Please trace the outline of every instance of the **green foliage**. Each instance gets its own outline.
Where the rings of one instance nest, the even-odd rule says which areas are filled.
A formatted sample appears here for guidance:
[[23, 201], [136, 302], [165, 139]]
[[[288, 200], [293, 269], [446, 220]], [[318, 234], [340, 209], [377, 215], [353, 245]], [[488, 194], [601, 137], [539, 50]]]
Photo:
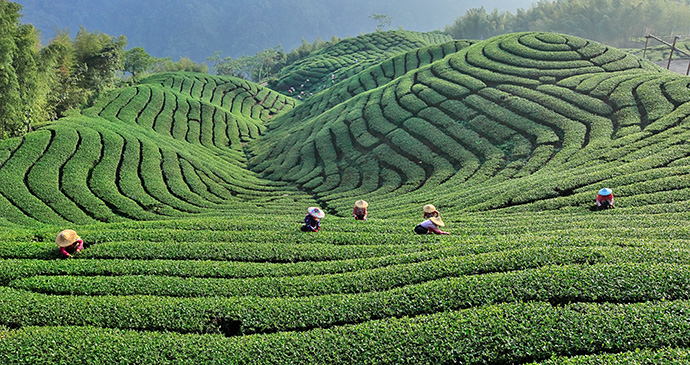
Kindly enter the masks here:
[[[478, 42], [443, 42], [431, 34], [413, 34], [429, 46], [419, 48], [396, 32], [380, 32], [330, 49], [371, 55], [370, 65], [353, 67], [341, 74], [345, 78], [302, 102], [241, 78], [182, 72], [150, 75], [135, 85], [104, 93], [87, 109], [21, 137], [0, 142], [0, 292], [0, 358], [5, 362], [89, 362], [93, 358], [115, 362], [400, 363], [520, 363], [558, 361], [586, 362], [607, 359], [659, 359], [683, 357], [665, 348], [689, 348], [687, 318], [690, 283], [688, 204], [690, 200], [687, 81], [623, 53], [577, 37], [552, 33], [516, 33]], [[411, 229], [422, 220], [421, 206], [432, 202], [439, 209], [451, 235], [415, 235]], [[85, 241], [85, 250], [63, 261], [53, 239], [64, 228], [74, 228]], [[306, 207], [319, 206], [327, 212], [319, 233], [300, 232]], [[613, 187], [617, 208], [593, 213], [594, 195], [602, 186]], [[328, 56], [299, 72], [312, 78], [335, 65]], [[354, 221], [350, 215], [356, 199], [370, 202], [368, 221]], [[64, 344], [64, 333], [79, 334], [81, 342]], [[55, 45], [55, 66], [65, 60]], [[384, 60], [374, 58], [389, 51], [398, 53]], [[85, 352], [80, 344], [99, 343]]]
[[115, 38], [103, 33], [90, 33], [83, 27], [78, 31], [74, 41], [75, 60], [80, 71], [78, 86], [91, 91], [96, 96], [101, 92], [115, 86], [115, 71], [122, 69], [123, 63], [123, 52], [126, 45], [126, 38], [122, 36]]
[[5, 0], [0, 3], [0, 139], [9, 137], [22, 135], [31, 130], [31, 126], [35, 119], [41, 119], [45, 100], [45, 90], [41, 83], [37, 61], [38, 56], [34, 50], [38, 43], [38, 34], [32, 26], [19, 24], [19, 12], [22, 8], [19, 4]]
[[[278, 80], [271, 84], [272, 88], [289, 95], [291, 91], [295, 98], [299, 94], [301, 99], [326, 88], [330, 87], [367, 68], [378, 64], [384, 59], [421, 47], [447, 42], [451, 40], [446, 36], [427, 33], [420, 33], [405, 31], [388, 31], [368, 34], [340, 41], [311, 54], [307, 57], [285, 67], [278, 76]], [[304, 91], [304, 96], [300, 93]]]
[[154, 58], [149, 55], [142, 47], [136, 47], [129, 50], [125, 51], [123, 55], [124, 59], [123, 66], [123, 70], [130, 73], [134, 79], [135, 79], [143, 73], [147, 72], [153, 64]]
[[[457, 18], [453, 24], [446, 27], [445, 31], [457, 39], [485, 39], [502, 34], [523, 31], [542, 31], [566, 33], [593, 40], [617, 47], [639, 45], [639, 39], [646, 34], [650, 34], [674, 36], [678, 34], [684, 34], [683, 22], [690, 14], [690, 8], [687, 3], [666, 0], [626, 1], [607, 0], [603, 1], [571, 1], [543, 1], [535, 3], [528, 9], [519, 9], [514, 13], [508, 11], [500, 12], [496, 9], [489, 13], [483, 7], [470, 9], [462, 16]], [[530, 46], [538, 46], [538, 40], [528, 40]], [[567, 46], [563, 50], [570, 51]], [[543, 50], [555, 50], [547, 48]]]

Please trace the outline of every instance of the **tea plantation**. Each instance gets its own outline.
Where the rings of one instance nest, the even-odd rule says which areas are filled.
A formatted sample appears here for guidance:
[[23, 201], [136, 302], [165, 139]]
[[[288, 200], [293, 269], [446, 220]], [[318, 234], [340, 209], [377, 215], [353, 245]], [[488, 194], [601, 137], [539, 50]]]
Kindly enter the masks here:
[[[481, 41], [453, 41], [432, 33], [382, 32], [348, 40], [325, 49], [284, 74], [291, 84], [302, 77], [328, 84], [300, 99], [240, 79], [189, 73], [158, 74], [102, 97], [91, 107], [19, 138], [0, 141], [0, 273], [0, 363], [104, 363], [150, 364], [405, 363], [519, 364], [688, 363], [690, 357], [690, 80], [616, 49], [576, 37], [552, 33], [516, 33]], [[411, 229], [422, 220], [422, 204], [436, 204], [451, 235], [415, 235]], [[64, 228], [76, 229], [86, 247], [72, 259], [61, 259], [54, 236]], [[327, 213], [319, 233], [299, 231], [308, 206], [321, 206]], [[595, 193], [602, 187], [613, 187], [616, 209], [594, 211]], [[357, 198], [370, 202], [368, 221], [353, 221], [350, 211]]]

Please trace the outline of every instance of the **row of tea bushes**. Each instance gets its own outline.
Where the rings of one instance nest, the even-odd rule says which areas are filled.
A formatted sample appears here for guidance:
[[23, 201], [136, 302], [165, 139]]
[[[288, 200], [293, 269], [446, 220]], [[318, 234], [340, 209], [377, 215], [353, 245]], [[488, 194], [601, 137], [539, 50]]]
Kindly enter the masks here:
[[336, 43], [311, 54], [306, 58], [300, 60], [282, 70], [274, 88], [289, 95], [287, 90], [294, 87], [297, 92], [314, 93], [321, 91], [324, 86], [328, 87], [332, 82], [332, 75], [334, 81], [339, 82], [374, 65], [379, 64], [382, 59], [387, 59], [393, 56], [423, 47], [452, 41], [449, 36], [438, 33], [422, 33], [400, 30], [372, 33], [342, 40]]
[[[476, 364], [491, 362], [518, 363], [562, 358], [573, 354], [589, 354], [627, 352], [633, 360], [651, 351], [650, 358], [686, 358], [683, 354], [674, 354], [672, 348], [685, 349], [690, 345], [686, 334], [689, 329], [684, 317], [689, 309], [686, 301], [659, 303], [644, 303], [628, 305], [606, 304], [576, 304], [557, 307], [541, 303], [518, 303], [430, 315], [373, 321], [358, 325], [316, 330], [234, 338], [206, 335], [184, 335], [102, 329], [91, 327], [28, 327], [10, 331], [0, 331], [0, 359], [7, 363], [44, 363], [61, 361], [73, 363], [85, 363], [105, 361], [136, 363], [247, 363], [271, 364], [292, 362], [311, 363], [431, 363], [453, 362]], [[640, 348], [671, 348], [666, 350], [635, 352]], [[599, 358], [627, 359], [626, 353]], [[81, 341], [64, 341], [77, 336]]]
[[[677, 127], [686, 114], [681, 91], [687, 85], [651, 64], [636, 59], [621, 51], [575, 37], [546, 33], [517, 33], [467, 45], [440, 59], [431, 56], [429, 64], [407, 72], [390, 81], [371, 70], [350, 77], [353, 87], [337, 84], [315, 97], [321, 101], [303, 103], [290, 112], [277, 117], [266, 136], [250, 146], [252, 168], [276, 179], [296, 183], [329, 203], [329, 207], [340, 214], [346, 214], [352, 203], [345, 199], [345, 191], [372, 201], [381, 200], [389, 218], [399, 210], [410, 211], [399, 202], [436, 196], [437, 201], [463, 201], [463, 206], [454, 209], [476, 211], [496, 209], [521, 210], [542, 210], [547, 206], [582, 211], [591, 200], [584, 191], [598, 189], [595, 185], [618, 183], [612, 177], [626, 178], [622, 168], [599, 167], [600, 173], [573, 172], [572, 167], [592, 166], [595, 160], [613, 166], [621, 163], [605, 153], [610, 146], [628, 146], [618, 149], [618, 160], [635, 152], [631, 146], [638, 146], [640, 155], [650, 152], [645, 146], [670, 127]], [[575, 176], [587, 175], [587, 184], [554, 183], [554, 170], [562, 175]], [[474, 186], [490, 183], [495, 187], [505, 185], [522, 186], [508, 191], [489, 187], [484, 195], [472, 197]], [[625, 184], [619, 195], [632, 197], [627, 203], [636, 206], [647, 204], [628, 191]], [[339, 90], [355, 96], [331, 104], [325, 101]], [[668, 197], [661, 201], [674, 204], [685, 199]], [[686, 158], [689, 152], [677, 148], [678, 159]], [[657, 150], [673, 148], [672, 143], [656, 145]], [[384, 69], [383, 76], [398, 74]], [[378, 174], [378, 181], [364, 177]], [[665, 89], [674, 90], [672, 96], [665, 94]], [[643, 105], [633, 109], [638, 99]], [[645, 128], [653, 133], [639, 133]]]
[[[249, 279], [185, 278], [169, 276], [36, 276], [14, 280], [8, 283], [9, 287], [42, 293], [66, 295], [145, 295], [183, 297], [245, 296], [266, 297], [303, 297], [336, 294], [355, 294], [388, 290], [403, 286], [410, 286], [435, 280], [441, 280], [454, 287], [456, 297], [475, 295], [479, 302], [498, 302], [511, 301], [501, 296], [508, 293], [516, 299], [558, 302], [597, 300], [617, 302], [624, 302], [645, 300], [684, 299], [681, 293], [687, 286], [688, 270], [686, 266], [659, 264], [609, 264], [586, 267], [574, 266], [558, 268], [547, 267], [538, 270], [514, 273], [501, 273], [468, 278], [461, 276], [472, 274], [484, 274], [493, 270], [508, 271], [539, 266], [552, 263], [568, 264], [561, 257], [545, 260], [536, 260], [528, 264], [521, 262], [515, 263], [509, 260], [514, 258], [511, 252], [504, 252], [509, 258], [506, 263], [499, 262], [489, 254], [476, 257], [464, 257], [460, 259], [448, 259], [401, 265], [393, 265], [383, 268], [322, 276], [272, 277]], [[636, 288], [618, 296], [614, 295], [616, 284], [611, 282], [625, 282], [626, 288]], [[450, 297], [450, 293], [440, 285], [436, 287], [438, 298]], [[648, 290], [652, 286], [665, 297], [657, 298]], [[490, 280], [494, 289], [502, 294], [492, 294], [487, 292]], [[485, 257], [491, 261], [483, 265], [476, 265], [476, 261]], [[594, 294], [602, 289], [606, 288], [603, 293]], [[534, 293], [537, 282], [540, 287]], [[567, 292], [564, 283], [570, 285]], [[674, 279], [664, 281], [668, 276]], [[639, 280], [647, 280], [645, 285]]]

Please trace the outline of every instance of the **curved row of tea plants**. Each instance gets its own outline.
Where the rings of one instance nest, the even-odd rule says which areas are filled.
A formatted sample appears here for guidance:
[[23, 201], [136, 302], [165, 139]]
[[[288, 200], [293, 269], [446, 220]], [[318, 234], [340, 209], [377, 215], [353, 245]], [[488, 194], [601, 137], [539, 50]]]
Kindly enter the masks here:
[[99, 99], [95, 106], [85, 111], [85, 115], [102, 117], [112, 121], [138, 125], [168, 137], [214, 149], [217, 153], [228, 154], [234, 160], [245, 163], [241, 145], [260, 136], [265, 128], [263, 124], [275, 115], [293, 109], [295, 101], [278, 93], [241, 79], [188, 73], [164, 73], [149, 77], [136, 86], [119, 90], [106, 97]]
[[423, 33], [400, 30], [394, 31], [376, 32], [342, 40], [335, 44], [320, 50], [290, 65], [281, 71], [279, 78], [274, 87], [287, 95], [295, 97], [299, 95], [303, 97], [307, 96], [311, 93], [316, 93], [346, 79], [355, 74], [398, 54], [435, 44], [439, 44], [451, 41], [449, 36], [439, 33]]
[[[411, 213], [410, 200], [422, 204], [429, 201], [452, 212], [506, 208], [536, 210], [560, 208], [588, 210], [597, 191], [604, 186], [613, 186], [629, 207], [648, 206], [652, 202], [684, 206], [689, 186], [684, 169], [690, 152], [682, 142], [687, 139], [688, 82], [653, 65], [618, 50], [575, 37], [550, 33], [517, 33], [473, 43], [448, 56], [393, 79], [388, 84], [365, 83], [373, 78], [373, 68], [353, 77], [271, 121], [267, 136], [252, 143], [253, 168], [269, 178], [293, 182], [312, 192], [333, 211], [346, 215], [354, 200], [362, 198], [378, 206], [386, 217]], [[354, 92], [355, 96], [338, 104], [326, 102], [331, 96]]]
[[276, 206], [283, 209], [288, 206], [313, 204], [310, 197], [282, 184], [261, 179], [242, 167], [240, 158], [229, 163], [227, 156], [221, 156], [202, 146], [164, 137], [140, 127], [117, 123], [98, 118], [79, 116], [66, 119], [20, 138], [3, 141], [0, 145], [0, 205], [3, 217], [13, 222], [25, 224], [40, 222], [59, 224], [72, 223], [82, 224], [99, 221], [112, 222], [125, 219], [144, 220], [186, 216], [193, 214], [221, 214], [231, 209]]
[[452, 41], [415, 49], [392, 57], [359, 72], [342, 76], [343, 81], [333, 82], [332, 86], [304, 100], [300, 107], [292, 110], [269, 126], [276, 129], [280, 124], [297, 122], [323, 112], [360, 94], [386, 84], [407, 73], [435, 62], [472, 44], [472, 41]]
[[[73, 327], [65, 326], [33, 327], [1, 331], [0, 357], [6, 362], [25, 363], [67, 361], [71, 362], [124, 361], [131, 363], [208, 363], [247, 362], [271, 364], [298, 361], [306, 363], [425, 363], [458, 362], [473, 364], [492, 362], [521, 363], [577, 354], [592, 354], [635, 351], [640, 348], [687, 348], [690, 344], [685, 334], [690, 330], [684, 318], [690, 306], [686, 300], [661, 303], [615, 304], [580, 303], [557, 307], [544, 303], [520, 303], [491, 306], [419, 316], [376, 320], [361, 324], [307, 331], [227, 338], [218, 335], [172, 334], [95, 328], [91, 326]], [[65, 344], [64, 339], [75, 335], [81, 340]], [[92, 351], [94, 343], [98, 343], [98, 351]]]

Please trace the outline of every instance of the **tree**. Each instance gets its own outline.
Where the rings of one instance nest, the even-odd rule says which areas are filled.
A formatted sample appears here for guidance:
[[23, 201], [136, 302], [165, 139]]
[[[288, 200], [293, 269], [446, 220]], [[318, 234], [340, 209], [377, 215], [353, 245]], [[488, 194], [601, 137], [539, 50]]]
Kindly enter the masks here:
[[385, 14], [373, 14], [369, 16], [369, 17], [377, 22], [376, 31], [381, 31], [391, 26], [392, 22], [392, 18]]
[[191, 72], [208, 73], [208, 66], [204, 63], [199, 64], [188, 58], [182, 57], [179, 62], [175, 62], [170, 58], [154, 58], [154, 61], [152, 67], [153, 72], [173, 72], [184, 71]]
[[20, 104], [19, 85], [17, 75], [13, 65], [14, 54], [18, 51], [14, 38], [18, 19], [18, 13], [20, 8], [17, 3], [12, 3], [2, 0], [0, 3], [0, 123], [2, 128], [0, 138], [4, 138], [12, 134], [12, 130], [15, 129], [19, 121], [19, 110]]
[[36, 59], [38, 58], [35, 49], [39, 43], [38, 31], [31, 25], [20, 25], [17, 29], [15, 37], [15, 43], [17, 46], [17, 51], [14, 58], [14, 67], [18, 77], [19, 95], [21, 102], [19, 110], [19, 120], [22, 124], [22, 129], [18, 133], [23, 134], [31, 131], [32, 123], [43, 118], [45, 107], [45, 96], [47, 93], [43, 87], [42, 78], [39, 74]]
[[209, 61], [214, 62], [212, 68], [215, 74], [221, 75], [232, 76], [251, 80], [257, 82], [263, 82], [272, 77], [283, 67], [287, 64], [287, 56], [283, 51], [281, 45], [276, 47], [263, 50], [252, 56], [245, 56], [235, 59], [228, 57], [221, 59], [220, 52], [216, 52], [213, 57], [208, 58]]
[[261, 82], [275, 74], [277, 71], [285, 65], [286, 59], [285, 53], [282, 51], [282, 47], [278, 46], [273, 48], [263, 50], [251, 58], [252, 64], [252, 79], [257, 82]]
[[123, 70], [130, 73], [135, 80], [140, 76], [148, 72], [155, 62], [155, 58], [149, 55], [142, 47], [136, 47], [132, 49], [124, 52], [124, 57]]
[[68, 31], [59, 31], [55, 38], [51, 40], [49, 45], [43, 48], [39, 53], [41, 60], [41, 67], [43, 76], [48, 89], [46, 110], [47, 120], [55, 120], [65, 115], [66, 110], [78, 108], [87, 102], [90, 92], [82, 86], [81, 78], [85, 72], [79, 69], [85, 66], [77, 64], [73, 41], [69, 36]]
[[83, 76], [80, 80], [81, 84], [84, 88], [92, 91], [92, 98], [115, 85], [116, 75], [116, 71], [123, 68], [123, 51], [126, 44], [126, 39], [123, 35], [115, 38], [103, 33], [91, 33], [82, 27], [74, 39], [74, 46], [77, 62], [83, 65], [78, 69], [84, 72]]
[[30, 130], [34, 118], [42, 113], [42, 106], [44, 98], [40, 98], [40, 77], [36, 63], [38, 43], [38, 32], [30, 25], [21, 25], [19, 21], [21, 5], [5, 0], [0, 0], [0, 138], [4, 138], [21, 135]]

